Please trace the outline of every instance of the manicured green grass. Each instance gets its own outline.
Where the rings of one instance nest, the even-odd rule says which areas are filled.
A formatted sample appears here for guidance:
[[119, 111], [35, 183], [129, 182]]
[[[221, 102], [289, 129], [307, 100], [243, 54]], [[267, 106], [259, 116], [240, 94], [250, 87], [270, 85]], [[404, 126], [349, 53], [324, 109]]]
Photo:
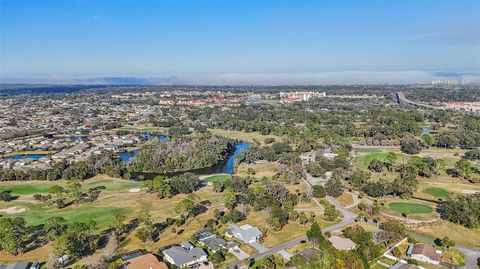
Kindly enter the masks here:
[[357, 149], [358, 153], [370, 153], [381, 152], [381, 150], [374, 148], [359, 148]]
[[430, 187], [428, 188], [423, 190], [422, 192], [429, 195], [436, 197], [445, 197], [449, 195], [451, 193], [447, 191], [447, 190], [443, 188], [434, 187]]
[[[0, 192], [5, 191], [10, 191], [12, 195], [31, 195], [39, 193], [49, 193], [52, 186], [55, 185], [59, 185], [65, 187], [67, 186], [68, 182], [58, 180], [60, 181], [44, 181], [16, 182], [4, 182], [0, 183]], [[85, 191], [91, 188], [103, 186], [108, 190], [113, 191], [124, 190], [134, 188], [142, 187], [143, 183], [139, 182], [116, 180], [115, 181], [106, 179], [104, 180], [96, 180], [92, 181], [88, 180], [82, 182], [82, 189]]]
[[423, 204], [404, 202], [393, 202], [389, 204], [390, 209], [403, 214], [404, 213], [408, 215], [409, 214], [426, 214], [431, 213], [433, 212], [433, 208], [431, 206]]
[[205, 178], [204, 180], [207, 182], [219, 181], [222, 182], [232, 177], [230, 176], [232, 175], [224, 174], [219, 174], [217, 175], [213, 175]]
[[105, 187], [107, 190], [112, 191], [117, 191], [126, 190], [134, 188], [139, 188], [143, 187], [144, 183], [142, 182], [138, 182], [123, 180], [116, 180], [114, 181], [106, 179], [104, 180], [99, 180], [91, 182], [86, 181], [86, 182], [82, 184], [82, 189], [87, 190], [91, 188], [93, 188], [101, 186]]
[[38, 184], [28, 184], [28, 183], [17, 185], [13, 185], [3, 182], [5, 183], [0, 183], [0, 192], [6, 191], [10, 191], [12, 195], [27, 195], [39, 193], [47, 193], [49, 192], [52, 185], [52, 184], [48, 183], [40, 185]]
[[126, 215], [132, 211], [131, 209], [118, 207], [96, 207], [92, 205], [85, 205], [83, 204], [79, 206], [72, 205], [63, 209], [58, 209], [37, 204], [23, 203], [15, 203], [15, 206], [27, 208], [25, 212], [13, 215], [12, 216], [25, 218], [26, 222], [30, 225], [35, 225], [44, 224], [46, 219], [56, 216], [65, 218], [69, 222], [84, 222], [89, 220], [93, 220], [97, 222], [98, 228], [103, 229], [107, 228], [111, 225], [113, 217], [112, 216], [115, 211]]

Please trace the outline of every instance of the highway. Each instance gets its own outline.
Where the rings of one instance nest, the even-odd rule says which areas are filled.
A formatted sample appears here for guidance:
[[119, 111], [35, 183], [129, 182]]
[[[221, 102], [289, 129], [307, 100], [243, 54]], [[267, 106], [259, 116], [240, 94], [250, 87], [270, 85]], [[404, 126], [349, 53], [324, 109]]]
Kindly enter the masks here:
[[418, 103], [410, 100], [405, 97], [403, 92], [396, 92], [396, 95], [397, 101], [399, 104], [400, 105], [405, 105], [405, 104], [414, 106], [422, 108], [433, 109], [441, 110], [445, 110], [445, 108], [443, 107], [438, 107], [426, 104]]

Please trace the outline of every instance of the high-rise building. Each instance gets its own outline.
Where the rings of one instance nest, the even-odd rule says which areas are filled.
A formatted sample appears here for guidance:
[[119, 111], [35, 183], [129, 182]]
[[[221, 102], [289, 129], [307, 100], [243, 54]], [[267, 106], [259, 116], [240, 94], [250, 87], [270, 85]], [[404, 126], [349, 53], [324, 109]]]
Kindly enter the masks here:
[[477, 79], [472, 77], [465, 77], [467, 78], [463, 78], [462, 81], [462, 85], [468, 85], [475, 84], [477, 83]]

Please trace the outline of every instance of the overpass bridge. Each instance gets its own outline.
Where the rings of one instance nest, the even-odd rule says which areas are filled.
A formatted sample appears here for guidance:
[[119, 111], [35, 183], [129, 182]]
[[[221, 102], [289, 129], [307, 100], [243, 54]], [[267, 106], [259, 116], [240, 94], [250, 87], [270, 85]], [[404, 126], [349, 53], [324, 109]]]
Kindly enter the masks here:
[[426, 104], [424, 104], [416, 102], [410, 100], [405, 97], [403, 92], [396, 92], [396, 96], [397, 102], [400, 106], [412, 106], [421, 108], [432, 109], [443, 110], [446, 108], [442, 107], [439, 107]]

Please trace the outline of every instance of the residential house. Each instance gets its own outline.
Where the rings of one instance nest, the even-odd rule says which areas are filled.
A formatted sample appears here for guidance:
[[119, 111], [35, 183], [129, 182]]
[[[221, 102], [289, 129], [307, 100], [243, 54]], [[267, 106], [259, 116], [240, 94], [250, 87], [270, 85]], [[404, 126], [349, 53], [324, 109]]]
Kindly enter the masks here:
[[424, 262], [432, 264], [439, 265], [441, 260], [442, 260], [442, 253], [441, 251], [434, 248], [432, 246], [420, 243], [416, 243], [418, 244], [412, 244], [408, 247], [407, 252], [407, 256], [413, 259]]
[[244, 225], [239, 227], [235, 225], [231, 224], [227, 229], [226, 236], [229, 237], [235, 237], [241, 240], [246, 243], [253, 243], [257, 241], [262, 236], [262, 232], [257, 228], [247, 224]]
[[163, 262], [160, 262], [157, 258], [157, 257], [150, 253], [146, 253], [139, 256], [134, 256], [136, 255], [130, 256], [133, 258], [127, 258], [127, 259], [123, 261], [123, 268], [126, 269], [168, 269], [167, 265]]
[[356, 244], [350, 239], [341, 237], [334, 235], [328, 239], [332, 244], [333, 247], [339, 250], [351, 250], [355, 248]]
[[307, 261], [309, 261], [315, 259], [317, 256], [318, 258], [319, 250], [315, 248], [306, 248], [298, 253], [297, 255], [301, 257]]
[[215, 253], [223, 249], [231, 250], [236, 249], [240, 246], [239, 245], [238, 243], [234, 241], [227, 241], [224, 239], [218, 236], [217, 235], [205, 230], [204, 230], [197, 233], [197, 238], [198, 242], [204, 246], [205, 246], [211, 250]]
[[180, 268], [192, 266], [192, 265], [204, 262], [208, 262], [207, 255], [203, 249], [193, 247], [190, 243], [185, 242], [180, 246], [173, 246], [167, 249], [162, 251], [165, 260], [172, 264], [173, 264]]

